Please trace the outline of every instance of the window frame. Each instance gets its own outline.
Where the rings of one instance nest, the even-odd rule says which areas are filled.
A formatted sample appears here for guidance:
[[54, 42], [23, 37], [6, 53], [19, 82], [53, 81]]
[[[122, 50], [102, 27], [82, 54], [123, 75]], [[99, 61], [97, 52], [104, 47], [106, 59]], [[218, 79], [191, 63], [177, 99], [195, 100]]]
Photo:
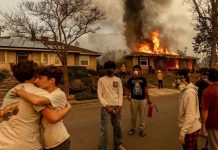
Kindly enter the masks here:
[[[140, 57], [140, 66], [148, 66], [148, 58], [146, 57]], [[146, 65], [141, 63], [144, 61], [146, 62]]]
[[[79, 62], [80, 66], [89, 66], [90, 62], [90, 56], [88, 55], [80, 55], [79, 58]], [[87, 61], [87, 65], [83, 65], [81, 62], [83, 61]], [[83, 57], [87, 57], [87, 60], [81, 58]]]

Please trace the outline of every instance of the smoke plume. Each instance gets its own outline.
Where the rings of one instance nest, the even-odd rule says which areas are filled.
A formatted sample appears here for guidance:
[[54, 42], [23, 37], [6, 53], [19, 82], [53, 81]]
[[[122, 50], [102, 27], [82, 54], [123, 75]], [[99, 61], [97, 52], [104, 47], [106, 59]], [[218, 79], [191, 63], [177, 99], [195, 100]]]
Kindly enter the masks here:
[[[126, 39], [126, 43], [129, 48], [134, 49], [136, 42], [145, 41], [149, 41], [151, 37], [151, 32], [154, 31], [159, 31], [160, 33], [159, 38], [162, 46], [168, 48], [175, 48], [178, 43], [178, 39], [175, 38], [184, 33], [186, 29], [180, 25], [175, 24], [178, 23], [176, 22], [180, 23], [182, 22], [178, 20], [183, 18], [185, 17], [181, 14], [177, 15], [179, 14], [174, 15], [174, 13], [169, 9], [173, 3], [173, 0], [125, 0], [124, 3], [124, 7], [125, 11], [123, 19], [125, 23], [125, 28], [124, 35]], [[175, 11], [177, 11], [176, 8]]]

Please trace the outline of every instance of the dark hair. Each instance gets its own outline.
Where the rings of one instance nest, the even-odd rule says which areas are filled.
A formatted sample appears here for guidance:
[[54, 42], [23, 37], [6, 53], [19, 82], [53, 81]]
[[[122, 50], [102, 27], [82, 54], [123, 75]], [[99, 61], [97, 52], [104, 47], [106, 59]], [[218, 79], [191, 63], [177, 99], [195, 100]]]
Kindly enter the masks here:
[[209, 71], [208, 78], [211, 82], [217, 82], [218, 80], [218, 71], [215, 69], [209, 69], [208, 73]]
[[14, 76], [18, 81], [22, 83], [27, 80], [29, 80], [33, 78], [35, 73], [38, 68], [38, 66], [35, 62], [28, 60], [26, 61], [24, 61], [20, 62], [13, 67], [12, 71]]
[[199, 70], [201, 71], [200, 72], [201, 76], [208, 76], [208, 72], [209, 74], [208, 69], [209, 68], [203, 68]]
[[115, 62], [111, 61], [108, 61], [104, 63], [104, 69], [110, 69], [108, 68], [115, 69], [116, 67], [116, 66]]
[[133, 71], [134, 69], [138, 69], [141, 70], [141, 66], [139, 65], [134, 65], [133, 67]]
[[190, 81], [189, 76], [189, 70], [185, 69], [183, 69], [179, 70], [176, 74], [177, 79], [178, 77], [179, 76], [183, 76], [185, 78], [186, 82], [190, 83], [188, 82]]
[[37, 75], [46, 76], [50, 79], [51, 78], [55, 78], [55, 82], [56, 86], [60, 83], [63, 73], [62, 69], [52, 65], [49, 66], [40, 68], [37, 73]]

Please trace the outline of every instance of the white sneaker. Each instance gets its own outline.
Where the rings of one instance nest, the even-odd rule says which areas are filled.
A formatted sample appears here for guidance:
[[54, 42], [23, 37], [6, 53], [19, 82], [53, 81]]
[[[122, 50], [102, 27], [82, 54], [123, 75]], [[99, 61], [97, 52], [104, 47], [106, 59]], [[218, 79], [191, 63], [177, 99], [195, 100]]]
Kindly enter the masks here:
[[125, 148], [121, 145], [120, 145], [117, 150], [128, 150]]

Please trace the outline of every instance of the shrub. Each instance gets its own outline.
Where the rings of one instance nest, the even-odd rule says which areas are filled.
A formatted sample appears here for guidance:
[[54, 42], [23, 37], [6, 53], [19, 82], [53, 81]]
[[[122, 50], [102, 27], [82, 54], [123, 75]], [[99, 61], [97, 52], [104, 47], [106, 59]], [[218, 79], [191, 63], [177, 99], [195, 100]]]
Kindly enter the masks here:
[[5, 79], [9, 77], [10, 73], [10, 71], [6, 69], [1, 69], [0, 72], [0, 82], [1, 82]]

